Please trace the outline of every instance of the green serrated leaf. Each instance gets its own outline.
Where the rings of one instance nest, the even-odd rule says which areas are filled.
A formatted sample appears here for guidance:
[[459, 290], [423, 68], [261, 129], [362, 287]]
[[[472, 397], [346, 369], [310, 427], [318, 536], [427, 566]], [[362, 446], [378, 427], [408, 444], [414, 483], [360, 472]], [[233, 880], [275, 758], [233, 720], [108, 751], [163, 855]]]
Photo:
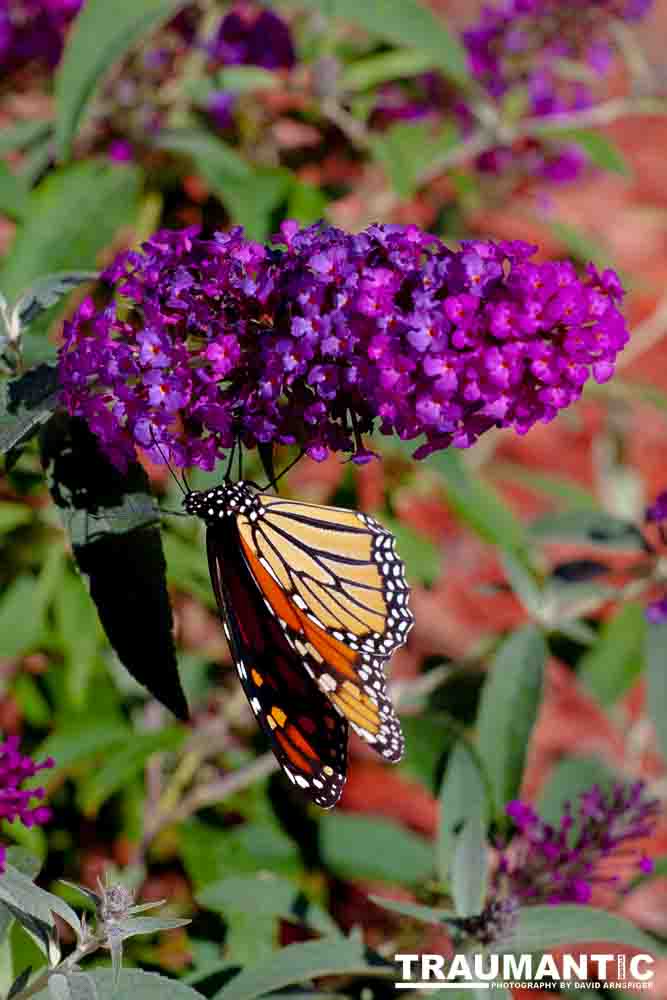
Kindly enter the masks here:
[[449, 29], [445, 20], [432, 12], [426, 5], [414, 0], [401, 0], [400, 4], [392, 0], [364, 0], [363, 4], [355, 0], [299, 0], [300, 4], [317, 8], [327, 15], [358, 24], [371, 34], [402, 46], [407, 46], [424, 52], [432, 57], [434, 66], [460, 85], [465, 86], [470, 82], [467, 56], [461, 43]]
[[16, 303], [13, 310], [21, 327], [28, 326], [43, 312], [56, 304], [73, 289], [84, 283], [94, 281], [98, 276], [98, 272], [92, 271], [74, 271], [51, 274], [37, 280], [27, 292]]
[[634, 523], [601, 511], [579, 510], [546, 515], [533, 521], [529, 527], [530, 536], [536, 541], [577, 541], [623, 551], [647, 551], [647, 546], [642, 534]]
[[[288, 945], [265, 961], [242, 971], [214, 995], [214, 1000], [251, 1000], [290, 985], [295, 985], [328, 975], [362, 974], [370, 972], [378, 974], [378, 965], [370, 964], [362, 941], [340, 935], [331, 938]], [[387, 966], [388, 974], [395, 975], [394, 966]]]
[[40, 426], [47, 421], [57, 406], [59, 390], [57, 370], [53, 365], [42, 364], [27, 372], [19, 378], [3, 382], [0, 386], [0, 453], [5, 453], [14, 447], [26, 441], [38, 431]]
[[72, 141], [80, 126], [91, 98], [104, 75], [127, 51], [151, 30], [156, 28], [186, 4], [181, 0], [115, 0], [112, 5], [105, 0], [87, 0], [72, 28], [55, 79], [56, 102], [57, 106], [56, 141], [60, 158], [64, 160], [70, 156]]
[[609, 944], [627, 945], [652, 954], [663, 952], [654, 939], [645, 934], [629, 921], [607, 911], [579, 904], [561, 904], [554, 906], [548, 905], [526, 906], [520, 910], [516, 926], [498, 946], [498, 950], [520, 953], [527, 952], [544, 952], [563, 945], [574, 945], [580, 942], [603, 941]]
[[[628, 603], [621, 607], [614, 617], [606, 620], [603, 624], [596, 642], [580, 661], [578, 675], [581, 684], [593, 694], [601, 704], [608, 706], [614, 704], [631, 686], [641, 671], [643, 664], [646, 635], [645, 607], [638, 603]], [[663, 652], [667, 654], [667, 646]]]
[[218, 912], [225, 916], [234, 911], [238, 911], [252, 915], [266, 915], [306, 925], [324, 934], [336, 934], [338, 928], [325, 909], [308, 898], [299, 887], [286, 879], [278, 877], [271, 873], [260, 873], [259, 875], [233, 876], [205, 887], [197, 896], [198, 903], [205, 908]]
[[650, 623], [647, 628], [646, 649], [647, 695], [647, 710], [654, 724], [658, 743], [664, 758], [667, 762], [667, 623]]
[[98, 252], [110, 245], [118, 229], [132, 220], [135, 213], [141, 176], [138, 167], [89, 160], [51, 172], [31, 194], [29, 215], [17, 234], [0, 272], [0, 286], [9, 299], [15, 299], [38, 278], [63, 271], [86, 270], [94, 268]]
[[468, 744], [460, 739], [450, 754], [439, 794], [439, 823], [436, 849], [437, 853], [437, 867], [440, 879], [445, 884], [449, 881], [456, 847], [462, 829], [468, 824], [481, 824], [485, 830], [490, 813], [486, 781], [481, 771], [479, 762]]
[[323, 816], [320, 822], [320, 844], [323, 860], [330, 869], [342, 877], [372, 879], [409, 885], [427, 880], [433, 874], [434, 860], [432, 845], [422, 837], [388, 820], [338, 812]]
[[504, 804], [518, 796], [531, 733], [540, 706], [547, 655], [547, 648], [541, 632], [534, 626], [528, 626], [518, 631], [505, 641], [496, 654], [483, 688], [478, 716], [478, 751], [489, 776], [497, 815], [503, 815]]

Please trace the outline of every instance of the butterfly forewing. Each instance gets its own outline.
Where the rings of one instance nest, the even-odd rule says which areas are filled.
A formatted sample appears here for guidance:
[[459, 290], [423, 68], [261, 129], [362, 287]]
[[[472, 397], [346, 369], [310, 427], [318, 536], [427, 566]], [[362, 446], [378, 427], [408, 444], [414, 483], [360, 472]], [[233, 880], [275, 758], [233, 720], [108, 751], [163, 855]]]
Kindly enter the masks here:
[[304, 669], [300, 658], [288, 641], [276, 617], [268, 612], [260, 592], [248, 569], [241, 552], [235, 520], [226, 518], [226, 522], [208, 526], [207, 548], [212, 584], [239, 677], [252, 709], [287, 777], [321, 807], [330, 808], [340, 797], [346, 776], [347, 722], [332, 707], [326, 697]]

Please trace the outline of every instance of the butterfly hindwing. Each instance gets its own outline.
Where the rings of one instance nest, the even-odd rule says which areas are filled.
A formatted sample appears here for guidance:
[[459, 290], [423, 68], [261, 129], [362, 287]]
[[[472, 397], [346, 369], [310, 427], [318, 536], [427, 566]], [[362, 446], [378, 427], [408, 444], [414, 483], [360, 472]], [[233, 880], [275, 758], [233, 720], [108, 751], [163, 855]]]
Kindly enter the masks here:
[[235, 519], [229, 518], [207, 529], [207, 550], [212, 584], [238, 674], [251, 707], [287, 777], [323, 809], [333, 806], [340, 796], [346, 777], [347, 724], [305, 669], [300, 655], [292, 646], [275, 616], [269, 612], [243, 558]]

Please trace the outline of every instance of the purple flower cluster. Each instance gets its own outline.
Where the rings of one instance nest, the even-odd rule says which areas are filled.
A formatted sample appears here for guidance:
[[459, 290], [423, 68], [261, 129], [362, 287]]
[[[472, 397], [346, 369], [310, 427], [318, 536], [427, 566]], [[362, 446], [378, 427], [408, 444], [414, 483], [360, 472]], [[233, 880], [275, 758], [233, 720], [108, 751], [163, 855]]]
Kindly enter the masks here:
[[[213, 38], [208, 45], [208, 51], [214, 66], [234, 66], [245, 65], [256, 66], [269, 70], [291, 69], [297, 60], [289, 27], [283, 19], [269, 9], [253, 9], [246, 4], [240, 4], [223, 17]], [[227, 90], [214, 91], [209, 97], [207, 109], [216, 125], [222, 129], [231, 127], [237, 98], [235, 94]]]
[[[15, 736], [10, 736], [0, 746], [0, 818], [12, 822], [18, 818], [25, 827], [47, 823], [51, 816], [51, 809], [42, 805], [30, 805], [31, 798], [41, 800], [45, 795], [43, 787], [22, 789], [21, 785], [27, 779], [32, 777], [41, 770], [53, 767], [54, 762], [51, 757], [38, 764], [28, 756], [24, 756], [19, 750], [19, 739]], [[5, 847], [0, 844], [0, 873], [4, 871]]]
[[38, 63], [52, 69], [59, 61], [67, 28], [80, 9], [83, 0], [0, 0], [0, 67], [3, 72], [21, 68], [29, 64]]
[[[478, 24], [463, 34], [471, 72], [493, 101], [502, 102], [509, 92], [525, 94], [528, 114], [538, 117], [583, 110], [591, 106], [594, 100], [593, 88], [579, 73], [567, 72], [573, 63], [582, 64], [592, 77], [603, 78], [611, 67], [614, 51], [608, 28], [613, 19], [638, 20], [649, 11], [653, 0], [505, 0], [496, 6], [485, 6]], [[555, 182], [570, 181], [579, 174], [586, 161], [581, 151], [575, 146], [532, 140], [515, 150], [511, 147], [499, 147], [484, 154], [478, 160], [478, 169], [488, 172], [500, 172], [515, 153], [524, 172]]]
[[70, 413], [85, 418], [113, 460], [122, 465], [139, 445], [159, 460], [161, 447], [178, 465], [210, 468], [237, 438], [248, 448], [260, 443], [299, 444], [317, 461], [334, 451], [350, 451], [357, 462], [370, 458], [360, 436], [375, 429], [410, 440], [425, 435], [416, 458], [449, 446], [468, 447], [491, 427], [510, 427], [522, 434], [578, 399], [589, 376], [602, 383], [613, 375], [616, 356], [629, 337], [616, 303], [624, 293], [613, 270], [600, 274], [590, 264], [582, 281], [570, 262], [532, 263], [536, 248], [521, 242], [467, 241], [457, 252], [415, 226], [375, 225], [354, 236], [322, 223], [302, 230], [295, 222], [284, 222], [272, 248], [247, 241], [239, 228], [204, 241], [195, 230], [158, 233], [137, 252], [123, 253], [103, 276], [123, 298], [100, 311], [87, 299], [66, 327], [60, 357], [62, 399]]
[[[657, 800], [645, 799], [643, 782], [637, 782], [629, 786], [618, 784], [606, 793], [597, 785], [580, 795], [576, 819], [570, 803], [566, 803], [558, 826], [553, 826], [543, 821], [530, 805], [520, 800], [511, 801], [505, 809], [519, 832], [501, 854], [499, 866], [494, 877], [494, 889], [500, 895], [507, 895], [523, 903], [588, 903], [595, 884], [619, 887], [618, 875], [605, 876], [604, 860], [623, 854], [627, 859], [629, 843], [650, 834], [654, 827], [659, 807]], [[638, 871], [649, 874], [653, 868], [649, 857], [633, 852]]]

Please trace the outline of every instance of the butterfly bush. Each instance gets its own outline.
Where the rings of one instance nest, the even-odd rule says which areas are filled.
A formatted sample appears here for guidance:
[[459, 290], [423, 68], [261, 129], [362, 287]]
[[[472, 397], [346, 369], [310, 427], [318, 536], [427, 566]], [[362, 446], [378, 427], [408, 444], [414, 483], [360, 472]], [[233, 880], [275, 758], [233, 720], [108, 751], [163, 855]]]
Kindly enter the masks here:
[[81, 7], [82, 0], [0, 0], [0, 67], [4, 72], [32, 63], [38, 63], [52, 69], [59, 61], [67, 28]]
[[517, 799], [507, 804], [506, 811], [518, 830], [509, 847], [501, 853], [499, 866], [494, 876], [495, 890], [523, 903], [588, 903], [596, 883], [618, 888], [619, 876], [605, 876], [604, 861], [616, 857], [632, 858], [638, 872], [649, 874], [652, 870], [652, 861], [628, 845], [652, 833], [659, 809], [659, 801], [645, 797], [644, 783], [637, 782], [629, 786], [616, 783], [608, 792], [596, 785], [580, 795], [576, 815], [571, 804], [566, 802], [559, 824], [554, 825], [544, 822], [529, 804]]
[[322, 223], [305, 229], [285, 221], [273, 247], [246, 240], [240, 228], [202, 240], [195, 229], [159, 232], [140, 249], [120, 255], [102, 277], [120, 297], [102, 309], [86, 299], [65, 328], [59, 361], [62, 401], [71, 414], [85, 418], [111, 459], [120, 465], [132, 458], [137, 444], [159, 460], [163, 450], [178, 464], [211, 468], [238, 437], [248, 448], [261, 444], [299, 444], [317, 461], [336, 451], [350, 451], [358, 462], [370, 458], [360, 436], [374, 429], [406, 439], [425, 438], [414, 453], [419, 458], [451, 445], [466, 449], [491, 427], [509, 427], [523, 434], [538, 421], [549, 421], [579, 397], [589, 376], [602, 383], [613, 375], [616, 356], [629, 337], [617, 304], [623, 293], [616, 273], [588, 266], [582, 279], [570, 262], [533, 263], [534, 247], [522, 242], [465, 241], [457, 251], [414, 226], [375, 225], [354, 236]]
[[[45, 805], [30, 805], [32, 799], [42, 800], [45, 793], [42, 787], [23, 789], [21, 785], [41, 770], [53, 767], [54, 761], [50, 757], [40, 763], [35, 763], [31, 757], [23, 755], [19, 749], [19, 739], [15, 736], [10, 736], [0, 744], [0, 819], [12, 822], [18, 819], [26, 827], [45, 824], [51, 817], [51, 810]], [[0, 874], [5, 868], [6, 847], [0, 844]]]

